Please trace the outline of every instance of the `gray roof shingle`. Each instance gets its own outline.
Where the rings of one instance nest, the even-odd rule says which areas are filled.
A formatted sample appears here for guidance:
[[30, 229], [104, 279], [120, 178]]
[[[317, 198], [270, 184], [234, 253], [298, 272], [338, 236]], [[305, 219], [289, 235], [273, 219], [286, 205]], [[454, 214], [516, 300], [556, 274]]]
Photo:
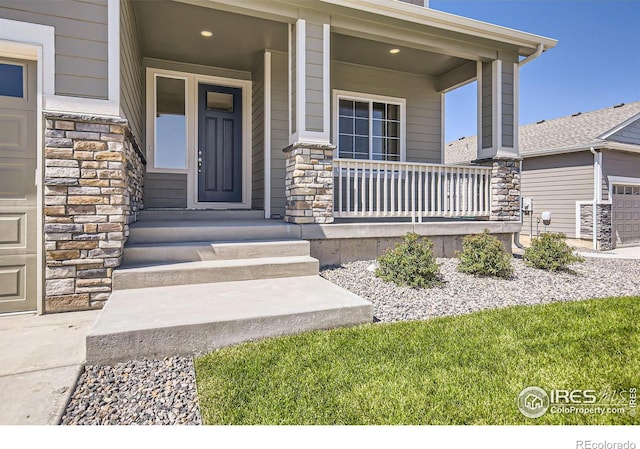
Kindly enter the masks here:
[[[520, 153], [523, 155], [540, 151], [580, 146], [587, 146], [603, 142], [599, 137], [640, 113], [640, 102], [627, 104], [598, 110], [520, 126]], [[452, 163], [467, 162], [476, 159], [476, 136], [462, 138], [445, 145], [445, 163]]]

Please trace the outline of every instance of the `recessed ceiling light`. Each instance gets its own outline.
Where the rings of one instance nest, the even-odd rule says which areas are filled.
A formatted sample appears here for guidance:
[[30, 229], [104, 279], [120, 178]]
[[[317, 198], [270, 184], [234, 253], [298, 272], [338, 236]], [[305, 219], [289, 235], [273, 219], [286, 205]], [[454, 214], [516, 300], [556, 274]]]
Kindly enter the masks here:
[[390, 49], [389, 52], [391, 54], [396, 54], [400, 52], [400, 49], [396, 48], [392, 48], [394, 49]]
[[210, 37], [214, 34], [210, 31], [204, 30], [199, 33], [204, 37]]

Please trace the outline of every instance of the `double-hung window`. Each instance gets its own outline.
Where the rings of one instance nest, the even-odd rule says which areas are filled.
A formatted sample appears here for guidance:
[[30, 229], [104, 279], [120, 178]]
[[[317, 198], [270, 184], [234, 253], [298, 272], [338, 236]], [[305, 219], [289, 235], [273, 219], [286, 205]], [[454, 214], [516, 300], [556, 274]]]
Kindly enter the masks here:
[[340, 93], [336, 94], [337, 115], [335, 125], [337, 133], [338, 158], [383, 161], [404, 161], [404, 118], [405, 99], [385, 97], [368, 97], [363, 94]]

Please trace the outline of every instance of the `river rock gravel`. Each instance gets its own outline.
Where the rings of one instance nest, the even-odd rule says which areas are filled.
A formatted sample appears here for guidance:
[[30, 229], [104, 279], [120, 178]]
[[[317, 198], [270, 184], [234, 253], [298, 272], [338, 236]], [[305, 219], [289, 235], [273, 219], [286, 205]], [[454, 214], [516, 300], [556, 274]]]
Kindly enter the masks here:
[[379, 320], [385, 322], [426, 319], [439, 316], [464, 314], [485, 309], [505, 307], [515, 305], [531, 305], [562, 301], [572, 301], [598, 297], [640, 295], [640, 260], [606, 259], [587, 259], [581, 263], [576, 263], [570, 266], [576, 273], [557, 272], [553, 273], [529, 267], [520, 259], [513, 258], [514, 276], [508, 280], [468, 275], [456, 271], [457, 259], [437, 258], [444, 282], [443, 286], [427, 289], [415, 289], [387, 283], [376, 277], [371, 267], [374, 261], [363, 261], [348, 263], [338, 267], [327, 267], [320, 272], [322, 277], [372, 302], [374, 306], [374, 316]]
[[162, 360], [144, 360], [121, 363], [114, 366], [86, 366], [72, 395], [61, 423], [71, 425], [95, 425], [104, 424], [117, 425], [138, 424], [165, 425], [180, 424], [201, 424], [201, 417], [198, 405], [193, 360], [187, 357], [173, 357]]

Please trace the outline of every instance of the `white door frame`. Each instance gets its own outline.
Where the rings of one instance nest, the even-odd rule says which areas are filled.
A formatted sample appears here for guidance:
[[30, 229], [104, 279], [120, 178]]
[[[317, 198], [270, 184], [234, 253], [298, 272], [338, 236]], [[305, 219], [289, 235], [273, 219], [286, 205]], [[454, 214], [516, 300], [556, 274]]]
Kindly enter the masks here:
[[[147, 85], [146, 89], [147, 95], [146, 101], [147, 107], [147, 142], [148, 150], [147, 159], [150, 163], [147, 168], [147, 172], [162, 173], [172, 173], [187, 174], [187, 209], [251, 209], [251, 192], [252, 172], [251, 168], [252, 144], [252, 81], [214, 76], [202, 75], [194, 73], [148, 67], [146, 75]], [[243, 177], [241, 202], [199, 202], [197, 198], [198, 188], [197, 156], [199, 147], [198, 136], [198, 84], [204, 84], [238, 88], [242, 89], [242, 171]], [[154, 80], [156, 75], [185, 79], [186, 85], [187, 169], [169, 169], [155, 168], [153, 155], [155, 130], [155, 121], [153, 116], [155, 109], [155, 84]]]
[[41, 315], [44, 311], [43, 295], [44, 291], [43, 216], [43, 186], [44, 180], [43, 159], [43, 96], [45, 88], [53, 94], [55, 31], [53, 27], [23, 22], [0, 19], [0, 55], [13, 58], [36, 61], [37, 80], [36, 95], [36, 141], [37, 167], [34, 175], [37, 188], [37, 223], [36, 227], [37, 243], [37, 270], [36, 277], [37, 281], [36, 292], [37, 313]]

